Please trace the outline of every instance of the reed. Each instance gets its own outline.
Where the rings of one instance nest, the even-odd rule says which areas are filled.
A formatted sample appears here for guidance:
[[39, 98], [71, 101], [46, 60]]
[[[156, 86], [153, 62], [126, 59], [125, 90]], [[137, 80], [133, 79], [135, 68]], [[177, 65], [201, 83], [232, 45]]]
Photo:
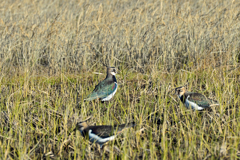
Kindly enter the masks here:
[[[122, 1], [101, 1], [89, 0], [83, 1], [69, 0], [55, 1], [17, 0], [1, 2], [0, 29], [0, 159], [48, 159], [52, 158], [65, 159], [159, 159], [236, 159], [240, 157], [240, 127], [239, 123], [240, 110], [239, 84], [240, 39], [239, 28], [240, 2], [236, 1], [205, 0], [193, 1], [147, 1], [142, 0]], [[116, 140], [106, 145], [111, 153], [100, 150], [96, 144], [92, 144], [81, 136], [79, 132], [75, 130], [76, 123], [90, 117], [88, 124], [104, 125], [119, 124], [133, 121], [137, 122], [137, 128], [129, 130], [118, 136]], [[105, 65], [115, 66], [118, 70], [117, 78], [119, 86], [118, 90], [114, 97], [109, 103], [85, 102], [83, 100], [105, 76]], [[185, 109], [171, 90], [175, 87], [187, 84], [188, 90], [198, 92], [218, 101], [222, 105], [200, 112]], [[117, 152], [114, 146], [118, 147], [121, 152]]]

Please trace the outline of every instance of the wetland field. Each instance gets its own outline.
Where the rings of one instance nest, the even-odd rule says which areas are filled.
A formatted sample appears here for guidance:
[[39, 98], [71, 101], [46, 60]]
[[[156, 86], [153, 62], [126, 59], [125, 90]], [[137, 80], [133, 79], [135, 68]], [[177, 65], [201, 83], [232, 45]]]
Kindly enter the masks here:
[[[151, 0], [147, 1], [143, 0], [50, 0], [9, 0], [0, 2], [0, 159], [127, 159], [240, 159], [240, 5], [240, 1], [234, 0]], [[77, 122], [86, 120], [89, 125], [110, 125], [126, 123], [135, 121], [136, 126], [119, 134], [115, 140], [107, 143], [103, 149], [84, 138], [76, 128]], [[102, 103], [97, 100], [89, 101], [84, 101], [98, 83], [106, 77], [106, 66], [114, 66], [117, 70], [116, 76], [118, 87], [116, 94], [109, 102]], [[189, 91], [200, 93], [219, 102], [220, 106], [214, 106], [202, 111], [187, 109], [174, 93], [174, 88], [185, 85]]]

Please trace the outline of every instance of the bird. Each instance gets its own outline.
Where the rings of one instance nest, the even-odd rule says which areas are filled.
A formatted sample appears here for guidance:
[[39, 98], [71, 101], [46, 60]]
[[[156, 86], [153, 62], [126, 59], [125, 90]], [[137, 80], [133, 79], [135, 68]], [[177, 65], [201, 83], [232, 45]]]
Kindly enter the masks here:
[[210, 107], [214, 106], [219, 105], [216, 101], [210, 99], [199, 93], [187, 92], [185, 87], [179, 87], [175, 89], [175, 92], [184, 105], [188, 108], [190, 108], [190, 107], [194, 110], [202, 110], [207, 108]]
[[91, 101], [92, 100], [99, 98], [102, 102], [107, 101], [108, 101], [113, 97], [117, 90], [118, 85], [117, 82], [115, 75], [116, 75], [116, 68], [114, 67], [107, 67], [107, 74], [106, 78], [97, 85], [96, 85], [94, 90], [93, 90], [91, 94], [89, 94], [85, 100]]
[[89, 125], [85, 122], [81, 122], [77, 123], [77, 128], [81, 133], [83, 137], [88, 138], [93, 144], [94, 142], [100, 145], [100, 148], [102, 148], [102, 147], [106, 142], [114, 140], [116, 138], [117, 134], [122, 133], [120, 132], [127, 128], [135, 127], [135, 122], [128, 123], [119, 125], [112, 125], [114, 126], [109, 125], [91, 126], [87, 126]]

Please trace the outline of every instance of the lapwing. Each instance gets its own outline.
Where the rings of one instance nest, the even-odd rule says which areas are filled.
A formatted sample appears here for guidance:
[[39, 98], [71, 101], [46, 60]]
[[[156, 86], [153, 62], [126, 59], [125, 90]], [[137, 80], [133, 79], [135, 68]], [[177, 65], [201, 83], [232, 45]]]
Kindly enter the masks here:
[[106, 78], [97, 85], [96, 85], [94, 90], [92, 92], [85, 100], [91, 101], [92, 100], [99, 98], [102, 102], [107, 101], [108, 101], [113, 97], [117, 90], [118, 84], [117, 86], [117, 81], [115, 75], [116, 75], [116, 71], [115, 67], [107, 67], [107, 74]]
[[117, 134], [121, 133], [122, 130], [128, 128], [133, 127], [135, 126], [135, 122], [128, 123], [126, 124], [116, 125], [110, 126], [112, 125], [93, 126], [88, 126], [86, 122], [81, 122], [77, 123], [77, 129], [80, 130], [81, 133], [83, 137], [87, 138], [93, 143], [98, 143], [100, 146], [101, 149], [102, 147], [106, 142], [114, 140], [116, 138]]
[[210, 99], [205, 97], [205, 96], [199, 93], [197, 93], [187, 92], [185, 87], [179, 87], [175, 89], [175, 93], [177, 94], [179, 98], [184, 104], [187, 108], [191, 108], [195, 110], [202, 110], [212, 106], [220, 105], [215, 101]]

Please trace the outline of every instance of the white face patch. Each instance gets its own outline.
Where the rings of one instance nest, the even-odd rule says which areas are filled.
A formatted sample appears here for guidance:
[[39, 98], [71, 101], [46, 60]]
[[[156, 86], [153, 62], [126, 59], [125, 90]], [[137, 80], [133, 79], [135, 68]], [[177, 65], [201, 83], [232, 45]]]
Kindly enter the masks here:
[[180, 96], [184, 95], [185, 91], [181, 89], [179, 95], [180, 93]]
[[114, 72], [110, 72], [111, 74], [115, 76], [117, 74]]
[[82, 131], [85, 129], [83, 126], [79, 129]]

